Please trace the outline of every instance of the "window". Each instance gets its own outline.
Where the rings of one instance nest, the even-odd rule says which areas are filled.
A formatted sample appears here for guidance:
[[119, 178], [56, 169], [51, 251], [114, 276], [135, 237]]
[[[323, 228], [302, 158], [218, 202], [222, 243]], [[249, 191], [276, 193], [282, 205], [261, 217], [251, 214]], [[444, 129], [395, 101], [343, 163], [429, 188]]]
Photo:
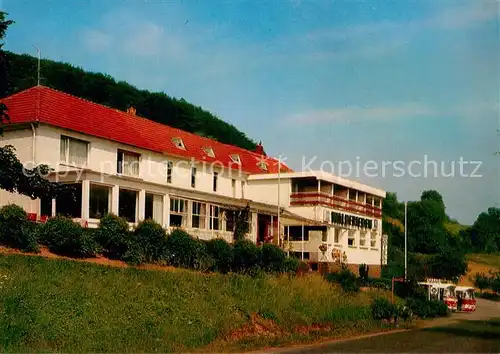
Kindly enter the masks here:
[[341, 230], [337, 228], [335, 228], [334, 231], [334, 243], [336, 244], [340, 244], [340, 236]]
[[210, 147], [204, 147], [203, 150], [207, 156], [212, 157], [210, 158], [215, 158], [215, 154], [213, 149]]
[[[302, 237], [303, 237], [305, 242], [309, 240], [309, 231], [305, 227], [303, 231], [301, 226], [290, 226], [289, 229], [290, 236], [290, 241], [302, 241]], [[303, 233], [301, 232], [304, 231]]]
[[235, 211], [233, 210], [225, 210], [224, 213], [224, 217], [226, 222], [226, 226], [225, 230], [228, 231], [234, 231], [235, 223]]
[[377, 247], [376, 246], [377, 236], [377, 232], [371, 232], [370, 245], [373, 248]]
[[366, 204], [370, 206], [372, 205], [373, 199], [371, 196], [367, 195], [366, 198]]
[[233, 162], [239, 164], [241, 164], [240, 156], [237, 154], [231, 154], [230, 157], [232, 161]]
[[117, 157], [117, 173], [129, 176], [139, 176], [139, 161], [140, 155], [136, 153], [122, 150], [118, 150]]
[[52, 216], [52, 198], [47, 197], [43, 197], [40, 201], [40, 207], [41, 211], [40, 212], [41, 216]]
[[361, 231], [360, 234], [359, 244], [361, 247], [365, 247], [366, 245], [366, 231]]
[[220, 210], [218, 206], [211, 205], [210, 208], [210, 229], [213, 230], [219, 230], [219, 225], [220, 225], [219, 221], [220, 217]]
[[194, 188], [196, 187], [196, 167], [192, 167], [191, 172], [191, 187]]
[[162, 223], [163, 217], [163, 196], [161, 195], [146, 193], [145, 198], [145, 219], [150, 219], [154, 220], [159, 223]]
[[65, 136], [61, 136], [60, 145], [60, 162], [68, 164], [73, 165], [85, 166], [87, 164], [88, 152], [88, 142], [81, 140]]
[[172, 141], [177, 148], [182, 150], [186, 150], [183, 141], [180, 137], [174, 137], [176, 138], [172, 138]]
[[137, 214], [137, 203], [138, 195], [137, 191], [129, 190], [120, 188], [119, 193], [119, 216], [124, 218], [129, 222], [136, 222]]
[[75, 184], [69, 184], [74, 190], [75, 199], [73, 199], [73, 196], [69, 194], [65, 194], [61, 195], [56, 198], [56, 215], [60, 215], [69, 217], [74, 218], [81, 218], [82, 196], [82, 183], [77, 183]]
[[186, 217], [187, 201], [182, 199], [171, 199], [170, 204], [170, 226], [177, 227], [186, 227]]
[[192, 201], [192, 227], [195, 228], [205, 229], [206, 203], [196, 202]]
[[267, 171], [268, 169], [267, 163], [263, 161], [262, 161], [258, 163], [259, 168], [264, 171]]
[[357, 191], [353, 190], [350, 189], [349, 192], [349, 200], [357, 201], [356, 200]]
[[322, 242], [327, 242], [328, 240], [328, 234], [326, 230], [323, 230], [322, 233]]
[[172, 179], [173, 163], [172, 161], [167, 161], [167, 165], [166, 178], [167, 183], [172, 183]]
[[355, 240], [355, 231], [353, 230], [349, 230], [348, 233], [348, 246], [356, 247]]
[[231, 180], [232, 192], [233, 198], [236, 198], [236, 180], [234, 179]]
[[243, 181], [241, 181], [241, 198], [244, 199], [244, 192], [245, 182]]
[[215, 172], [213, 174], [213, 191], [216, 192], [217, 190], [218, 174], [219, 173]]
[[377, 198], [374, 198], [374, 206], [378, 208], [381, 208], [380, 201], [381, 203], [381, 199]]
[[110, 209], [110, 205], [111, 197], [110, 199], [111, 188], [104, 186], [97, 185], [91, 184], [90, 187], [90, 201], [89, 206], [90, 204], [89, 216], [90, 218], [99, 219], [109, 213]]

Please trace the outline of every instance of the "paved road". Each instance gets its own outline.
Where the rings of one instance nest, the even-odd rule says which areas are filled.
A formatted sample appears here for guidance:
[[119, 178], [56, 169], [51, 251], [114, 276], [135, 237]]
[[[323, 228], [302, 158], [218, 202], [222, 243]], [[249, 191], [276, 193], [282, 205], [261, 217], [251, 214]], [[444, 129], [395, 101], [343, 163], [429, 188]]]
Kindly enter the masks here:
[[480, 323], [467, 321], [485, 321], [495, 318], [500, 318], [500, 302], [496, 302], [477, 298], [477, 310], [472, 313], [456, 313], [448, 318], [442, 318], [426, 321], [421, 329], [365, 336], [357, 339], [334, 341], [316, 345], [299, 347], [273, 349], [269, 352], [293, 354], [304, 353], [311, 354], [315, 353], [366, 352], [378, 353], [383, 352], [466, 352], [500, 352], [500, 334], [498, 330], [500, 326], [500, 321], [489, 324], [484, 322]]

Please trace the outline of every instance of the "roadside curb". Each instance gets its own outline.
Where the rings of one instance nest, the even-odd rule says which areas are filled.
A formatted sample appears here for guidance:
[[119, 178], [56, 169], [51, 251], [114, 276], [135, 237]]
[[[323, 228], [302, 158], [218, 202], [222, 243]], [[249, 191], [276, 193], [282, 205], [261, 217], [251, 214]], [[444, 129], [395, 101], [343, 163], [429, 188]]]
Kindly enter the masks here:
[[282, 347], [267, 348], [262, 350], [257, 351], [245, 352], [245, 354], [270, 353], [280, 353], [295, 352], [299, 349], [319, 348], [333, 344], [363, 339], [385, 335], [405, 332], [415, 330], [415, 328], [410, 329], [397, 329], [384, 331], [357, 336], [347, 338], [335, 339], [329, 339], [311, 344], [301, 345], [303, 344], [298, 344], [290, 346]]

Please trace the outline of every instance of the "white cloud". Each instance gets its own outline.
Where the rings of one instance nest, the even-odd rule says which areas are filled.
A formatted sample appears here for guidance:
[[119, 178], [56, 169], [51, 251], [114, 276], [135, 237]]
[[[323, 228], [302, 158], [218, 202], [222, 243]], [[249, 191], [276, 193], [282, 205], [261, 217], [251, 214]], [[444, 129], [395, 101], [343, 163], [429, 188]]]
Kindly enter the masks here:
[[349, 123], [364, 121], [391, 121], [403, 118], [429, 116], [433, 115], [433, 111], [427, 107], [416, 103], [407, 103], [407, 104], [392, 106], [383, 106], [349, 107], [334, 108], [323, 110], [317, 110], [296, 114], [288, 118], [289, 121], [305, 124], [312, 124], [328, 122]]
[[82, 38], [85, 47], [92, 51], [97, 52], [107, 49], [111, 43], [111, 37], [108, 35], [98, 30], [92, 29], [85, 29], [82, 34]]
[[[477, 0], [463, 3], [459, 6], [447, 6], [437, 10], [430, 16], [407, 21], [391, 21], [371, 22], [341, 27], [328, 28], [314, 31], [301, 36], [297, 40], [306, 46], [313, 47], [313, 53], [309, 52], [307, 58], [312, 59], [350, 59], [354, 57], [370, 58], [383, 56], [395, 53], [411, 42], [414, 37], [423, 31], [452, 30], [468, 28], [492, 21], [498, 21], [500, 17], [500, 2], [494, 1]], [[322, 48], [314, 49], [314, 43], [321, 43]], [[339, 51], [334, 49], [340, 47]]]

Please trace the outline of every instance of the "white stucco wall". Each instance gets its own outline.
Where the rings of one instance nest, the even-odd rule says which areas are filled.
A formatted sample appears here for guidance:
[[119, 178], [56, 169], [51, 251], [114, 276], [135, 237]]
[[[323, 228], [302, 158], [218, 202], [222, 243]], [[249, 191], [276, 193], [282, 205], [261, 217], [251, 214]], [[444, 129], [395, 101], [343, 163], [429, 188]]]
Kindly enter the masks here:
[[[175, 187], [195, 190], [223, 196], [241, 198], [242, 194], [241, 181], [245, 180], [246, 176], [238, 171], [229, 171], [216, 165], [212, 167], [208, 164], [196, 163], [196, 183], [195, 188], [191, 188], [191, 173], [192, 161], [136, 148], [104, 139], [98, 138], [45, 125], [41, 125], [37, 130], [37, 141], [43, 149], [36, 148], [40, 163], [48, 164], [58, 171], [65, 171], [69, 167], [59, 163], [59, 152], [61, 135], [72, 137], [86, 141], [90, 144], [87, 166], [90, 170], [112, 175], [116, 175], [117, 149], [134, 152], [140, 154], [140, 160], [139, 177], [146, 182], [169, 185]], [[173, 161], [172, 184], [167, 184], [166, 180], [167, 168], [167, 161]], [[213, 171], [219, 172], [217, 183], [217, 192], [213, 191]], [[235, 179], [235, 189], [233, 192], [232, 179]]]
[[[19, 160], [28, 168], [33, 167], [29, 162], [33, 160], [33, 133], [31, 128], [21, 129], [22, 130], [5, 131], [1, 137], [0, 135], [0, 146], [12, 145], [16, 149], [15, 153]], [[16, 204], [23, 207], [27, 212], [34, 213], [38, 213], [39, 207], [39, 202], [28, 197], [14, 193], [10, 193], [4, 190], [0, 190], [0, 206], [10, 204]]]
[[[254, 201], [270, 204], [277, 205], [278, 203], [278, 179], [274, 180], [249, 180], [247, 183], [247, 192], [245, 197]], [[281, 206], [288, 208], [290, 204], [291, 184], [289, 179], [281, 179], [279, 184], [280, 188], [280, 195], [279, 197]]]

